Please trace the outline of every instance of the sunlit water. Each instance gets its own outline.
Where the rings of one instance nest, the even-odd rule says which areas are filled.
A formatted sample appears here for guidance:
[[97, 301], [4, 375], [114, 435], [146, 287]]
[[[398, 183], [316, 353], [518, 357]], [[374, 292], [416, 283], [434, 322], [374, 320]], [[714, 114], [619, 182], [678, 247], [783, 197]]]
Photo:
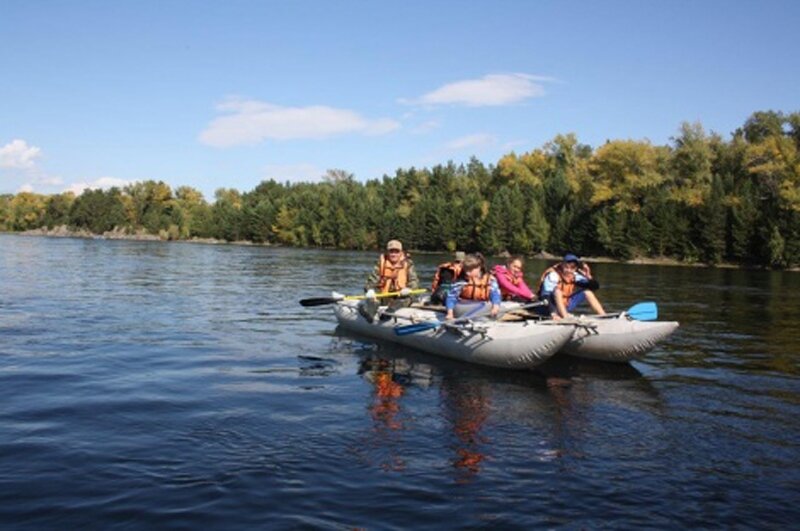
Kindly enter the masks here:
[[[546, 375], [492, 370], [449, 361], [338, 332], [330, 307], [302, 308], [296, 301], [337, 291], [359, 293], [375, 253], [0, 236], [0, 524], [7, 528], [151, 528], [439, 528], [466, 527], [529, 528], [711, 527], [786, 528], [800, 520], [800, 273], [595, 264], [602, 299], [610, 311], [644, 300], [657, 300], [662, 318], [679, 320], [682, 328], [641, 361], [621, 366], [563, 360], [545, 367]], [[440, 256], [416, 256], [418, 271], [427, 282]], [[546, 264], [533, 261], [526, 265], [531, 283]]]

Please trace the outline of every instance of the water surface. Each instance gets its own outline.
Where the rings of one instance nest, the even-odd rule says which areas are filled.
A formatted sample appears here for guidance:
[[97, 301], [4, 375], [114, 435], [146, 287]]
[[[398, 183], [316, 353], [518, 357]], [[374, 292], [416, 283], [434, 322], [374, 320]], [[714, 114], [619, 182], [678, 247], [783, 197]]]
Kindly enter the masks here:
[[[640, 300], [658, 300], [661, 317], [682, 322], [679, 331], [641, 361], [620, 366], [561, 359], [545, 369], [567, 383], [540, 375], [474, 367], [338, 332], [330, 307], [302, 308], [296, 301], [337, 291], [358, 294], [375, 257], [374, 253], [0, 236], [0, 525], [18, 528], [67, 527], [340, 528], [586, 527], [788, 527], [800, 518], [800, 356], [799, 273], [602, 264], [592, 267], [603, 286], [599, 293], [608, 310], [621, 310]], [[427, 281], [441, 256], [415, 256], [420, 275]], [[533, 260], [526, 265], [530, 283], [547, 264]]]

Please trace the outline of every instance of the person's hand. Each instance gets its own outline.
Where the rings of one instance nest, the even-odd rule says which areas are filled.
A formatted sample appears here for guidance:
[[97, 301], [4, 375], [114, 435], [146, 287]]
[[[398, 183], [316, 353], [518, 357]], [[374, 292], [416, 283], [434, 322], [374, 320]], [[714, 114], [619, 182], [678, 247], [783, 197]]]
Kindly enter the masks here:
[[410, 288], [406, 287], [405, 287], [400, 290], [399, 295], [402, 297], [406, 297], [410, 295], [412, 290]]
[[371, 289], [367, 291], [365, 295], [365, 298], [369, 300], [376, 300], [376, 295], [374, 290], [372, 289]]

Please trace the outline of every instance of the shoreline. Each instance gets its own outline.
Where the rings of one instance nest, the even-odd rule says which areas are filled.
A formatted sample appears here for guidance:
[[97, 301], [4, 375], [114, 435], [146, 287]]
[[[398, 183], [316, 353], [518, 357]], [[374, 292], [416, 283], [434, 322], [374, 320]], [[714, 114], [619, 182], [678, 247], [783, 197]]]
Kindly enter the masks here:
[[50, 229], [44, 228], [32, 229], [20, 232], [3, 231], [2, 233], [13, 235], [58, 238], [90, 239], [103, 240], [148, 241], [170, 243], [193, 243], [215, 245], [263, 246], [268, 247], [273, 245], [268, 243], [257, 243], [244, 240], [231, 242], [210, 238], [171, 239], [167, 234], [161, 235], [150, 234], [141, 229], [135, 232], [131, 233], [123, 229], [116, 229], [100, 234], [96, 234], [84, 229], [73, 230], [63, 225]]
[[[257, 243], [247, 240], [229, 241], [210, 238], [170, 239], [167, 234], [161, 235], [156, 235], [145, 232], [141, 229], [135, 233], [130, 233], [123, 229], [116, 229], [100, 234], [94, 234], [84, 229], [74, 230], [64, 225], [50, 229], [44, 228], [32, 229], [20, 232], [6, 231], [0, 231], [0, 233], [13, 235], [58, 238], [95, 239], [111, 240], [144, 241], [171, 243], [185, 243], [215, 245], [227, 245], [269, 247], [282, 247], [275, 244], [267, 243]], [[675, 259], [664, 257], [653, 258], [649, 257], [639, 257], [628, 260], [620, 260], [609, 257], [596, 256], [582, 256], [582, 259], [590, 263], [607, 263], [641, 265], [651, 265], [704, 268], [773, 271], [800, 272], [800, 267], [781, 269], [775, 269], [726, 263], [722, 263], [711, 265], [699, 262], [685, 262]], [[536, 259], [558, 261], [562, 256], [546, 252], [541, 252], [523, 256], [527, 259]], [[413, 254], [447, 254], [447, 251], [433, 251], [411, 250]], [[288, 247], [286, 248], [311, 249], [347, 250], [322, 247]], [[507, 258], [511, 254], [505, 253], [491, 257], [495, 258]]]

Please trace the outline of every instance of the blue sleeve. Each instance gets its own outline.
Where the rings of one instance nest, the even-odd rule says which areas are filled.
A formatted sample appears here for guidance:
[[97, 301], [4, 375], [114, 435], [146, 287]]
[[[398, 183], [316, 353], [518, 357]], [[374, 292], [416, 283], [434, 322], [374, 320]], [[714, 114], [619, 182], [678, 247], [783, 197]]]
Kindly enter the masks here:
[[452, 310], [457, 303], [462, 290], [466, 283], [462, 281], [458, 281], [453, 283], [447, 295], [445, 302], [445, 306], [447, 310]]
[[557, 273], [553, 271], [548, 274], [545, 278], [543, 282], [541, 291], [543, 295], [548, 295], [553, 293], [558, 285], [559, 281], [559, 277]]
[[490, 289], [489, 296], [490, 302], [494, 305], [499, 305], [502, 300], [502, 295], [497, 282], [495, 278], [491, 278], [490, 283]]

